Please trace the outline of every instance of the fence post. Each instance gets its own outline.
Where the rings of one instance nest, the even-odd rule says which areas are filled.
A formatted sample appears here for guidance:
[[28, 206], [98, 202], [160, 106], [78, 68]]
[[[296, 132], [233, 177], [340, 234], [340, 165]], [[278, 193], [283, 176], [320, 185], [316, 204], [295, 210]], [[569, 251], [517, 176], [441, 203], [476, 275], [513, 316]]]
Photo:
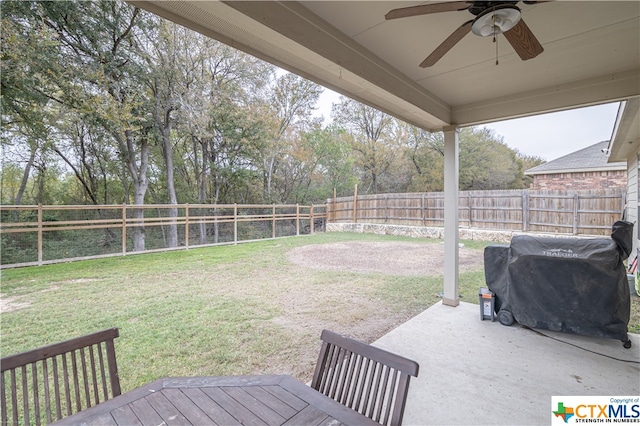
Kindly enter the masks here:
[[300, 234], [300, 214], [299, 205], [297, 202], [296, 207], [296, 236], [299, 236]]
[[336, 217], [337, 199], [337, 192], [335, 186], [333, 192], [332, 208], [333, 218], [333, 222], [336, 223]]
[[472, 196], [470, 192], [467, 193], [468, 197], [468, 201], [467, 199], [468, 205], [468, 224], [470, 228], [473, 226], [472, 217]]
[[384, 200], [384, 204], [385, 208], [384, 212], [384, 222], [385, 224], [388, 223], [389, 215], [389, 203], [388, 194], [385, 194], [383, 198]]
[[578, 214], [579, 200], [579, 196], [576, 192], [573, 197], [574, 198], [573, 209], [573, 235], [577, 235], [578, 231]]
[[311, 204], [310, 211], [310, 234], [314, 234], [315, 233], [314, 226], [314, 206], [315, 205]]
[[125, 256], [126, 254], [126, 241], [127, 237], [126, 226], [126, 220], [127, 216], [126, 207], [126, 203], [123, 203], [122, 208], [122, 255]]
[[237, 203], [234, 203], [234, 244], [237, 244], [238, 238], [238, 220], [237, 207]]
[[189, 250], [189, 203], [187, 203], [185, 207], [185, 248]]
[[38, 237], [37, 238], [38, 240], [37, 245], [38, 265], [41, 266], [43, 261], [43, 216], [42, 205], [40, 202], [38, 205], [37, 218], [38, 222], [37, 226], [38, 231], [37, 233]]
[[276, 208], [275, 204], [273, 204], [272, 211], [272, 238], [275, 238], [276, 236]]
[[357, 189], [358, 187], [356, 183], [354, 188], [353, 205], [353, 222], [354, 224], [357, 223]]
[[525, 190], [522, 195], [522, 211], [523, 229], [524, 233], [529, 231], [530, 216], [530, 203], [529, 192]]

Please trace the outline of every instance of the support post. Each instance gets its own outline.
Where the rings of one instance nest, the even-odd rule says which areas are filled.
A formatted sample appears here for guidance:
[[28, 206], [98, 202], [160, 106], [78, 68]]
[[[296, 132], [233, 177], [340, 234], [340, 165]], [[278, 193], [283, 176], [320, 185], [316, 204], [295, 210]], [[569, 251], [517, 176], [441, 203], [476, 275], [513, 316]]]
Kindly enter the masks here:
[[458, 215], [459, 197], [459, 151], [458, 130], [454, 125], [443, 128], [444, 134], [444, 288], [443, 305], [454, 306], [459, 305], [459, 222]]

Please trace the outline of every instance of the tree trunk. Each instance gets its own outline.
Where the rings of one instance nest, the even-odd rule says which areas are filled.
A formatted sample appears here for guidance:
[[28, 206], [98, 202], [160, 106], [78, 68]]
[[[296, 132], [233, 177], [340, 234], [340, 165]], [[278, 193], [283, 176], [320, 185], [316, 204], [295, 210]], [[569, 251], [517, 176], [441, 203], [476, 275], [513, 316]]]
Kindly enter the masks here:
[[[149, 148], [146, 134], [142, 134], [140, 142], [140, 163], [137, 167], [134, 146], [134, 138], [131, 130], [126, 130], [125, 134], [127, 149], [127, 167], [132, 178], [133, 186], [133, 195], [134, 205], [143, 205], [148, 186], [147, 173], [149, 158]], [[134, 251], [145, 251], [145, 229], [142, 222], [139, 226], [134, 227]], [[144, 218], [144, 208], [135, 208], [133, 213], [133, 217], [141, 222]]]
[[[202, 166], [200, 172], [196, 176], [196, 180], [198, 187], [198, 202], [201, 204], [205, 204], [207, 200], [206, 195], [206, 187], [208, 172], [208, 155], [207, 142], [201, 140], [200, 144], [202, 149]], [[199, 220], [199, 243], [202, 245], [206, 243], [207, 231], [207, 227], [205, 221]], [[194, 143], [194, 152], [198, 152], [197, 151]], [[195, 164], [198, 165], [198, 159], [196, 158]]]
[[[37, 149], [37, 146], [32, 145], [29, 159], [26, 164], [21, 183], [15, 198], [14, 203], [16, 205], [20, 205], [23, 196], [27, 185], [30, 174], [30, 172], [34, 162]], [[13, 218], [14, 222], [18, 222], [18, 212], [17, 210], [13, 212]]]
[[[165, 111], [164, 118], [164, 123], [160, 123], [166, 171], [168, 198], [169, 196], [169, 203], [173, 206], [177, 205], [177, 198], [175, 190], [173, 152], [170, 139], [171, 127], [171, 107]], [[178, 211], [177, 207], [172, 207], [168, 209], [168, 216], [170, 219], [168, 227], [168, 247], [173, 248], [178, 246], [178, 235], [176, 219], [178, 215]]]

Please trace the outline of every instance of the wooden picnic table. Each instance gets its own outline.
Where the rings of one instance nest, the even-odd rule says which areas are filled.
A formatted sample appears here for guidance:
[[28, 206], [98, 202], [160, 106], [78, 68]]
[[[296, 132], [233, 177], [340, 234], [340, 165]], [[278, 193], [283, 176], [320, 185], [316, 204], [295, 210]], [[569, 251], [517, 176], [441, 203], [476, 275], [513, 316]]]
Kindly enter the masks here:
[[312, 388], [287, 375], [265, 375], [259, 376], [191, 377], [161, 379], [128, 392], [59, 421], [55, 425], [79, 425], [83, 424], [116, 425], [244, 425], [322, 425], [335, 424], [358, 425], [380, 425], [368, 418], [323, 395]]

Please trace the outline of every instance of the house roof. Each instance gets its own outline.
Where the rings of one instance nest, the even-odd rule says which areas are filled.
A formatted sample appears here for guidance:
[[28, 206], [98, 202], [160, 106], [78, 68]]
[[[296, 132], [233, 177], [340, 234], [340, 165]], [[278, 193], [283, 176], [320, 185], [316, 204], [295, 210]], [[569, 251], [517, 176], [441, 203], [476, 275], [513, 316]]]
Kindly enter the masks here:
[[592, 171], [626, 170], [626, 162], [618, 162], [608, 163], [608, 151], [609, 141], [603, 141], [545, 163], [524, 171], [526, 175], [536, 175], [552, 173], [566, 173]]

